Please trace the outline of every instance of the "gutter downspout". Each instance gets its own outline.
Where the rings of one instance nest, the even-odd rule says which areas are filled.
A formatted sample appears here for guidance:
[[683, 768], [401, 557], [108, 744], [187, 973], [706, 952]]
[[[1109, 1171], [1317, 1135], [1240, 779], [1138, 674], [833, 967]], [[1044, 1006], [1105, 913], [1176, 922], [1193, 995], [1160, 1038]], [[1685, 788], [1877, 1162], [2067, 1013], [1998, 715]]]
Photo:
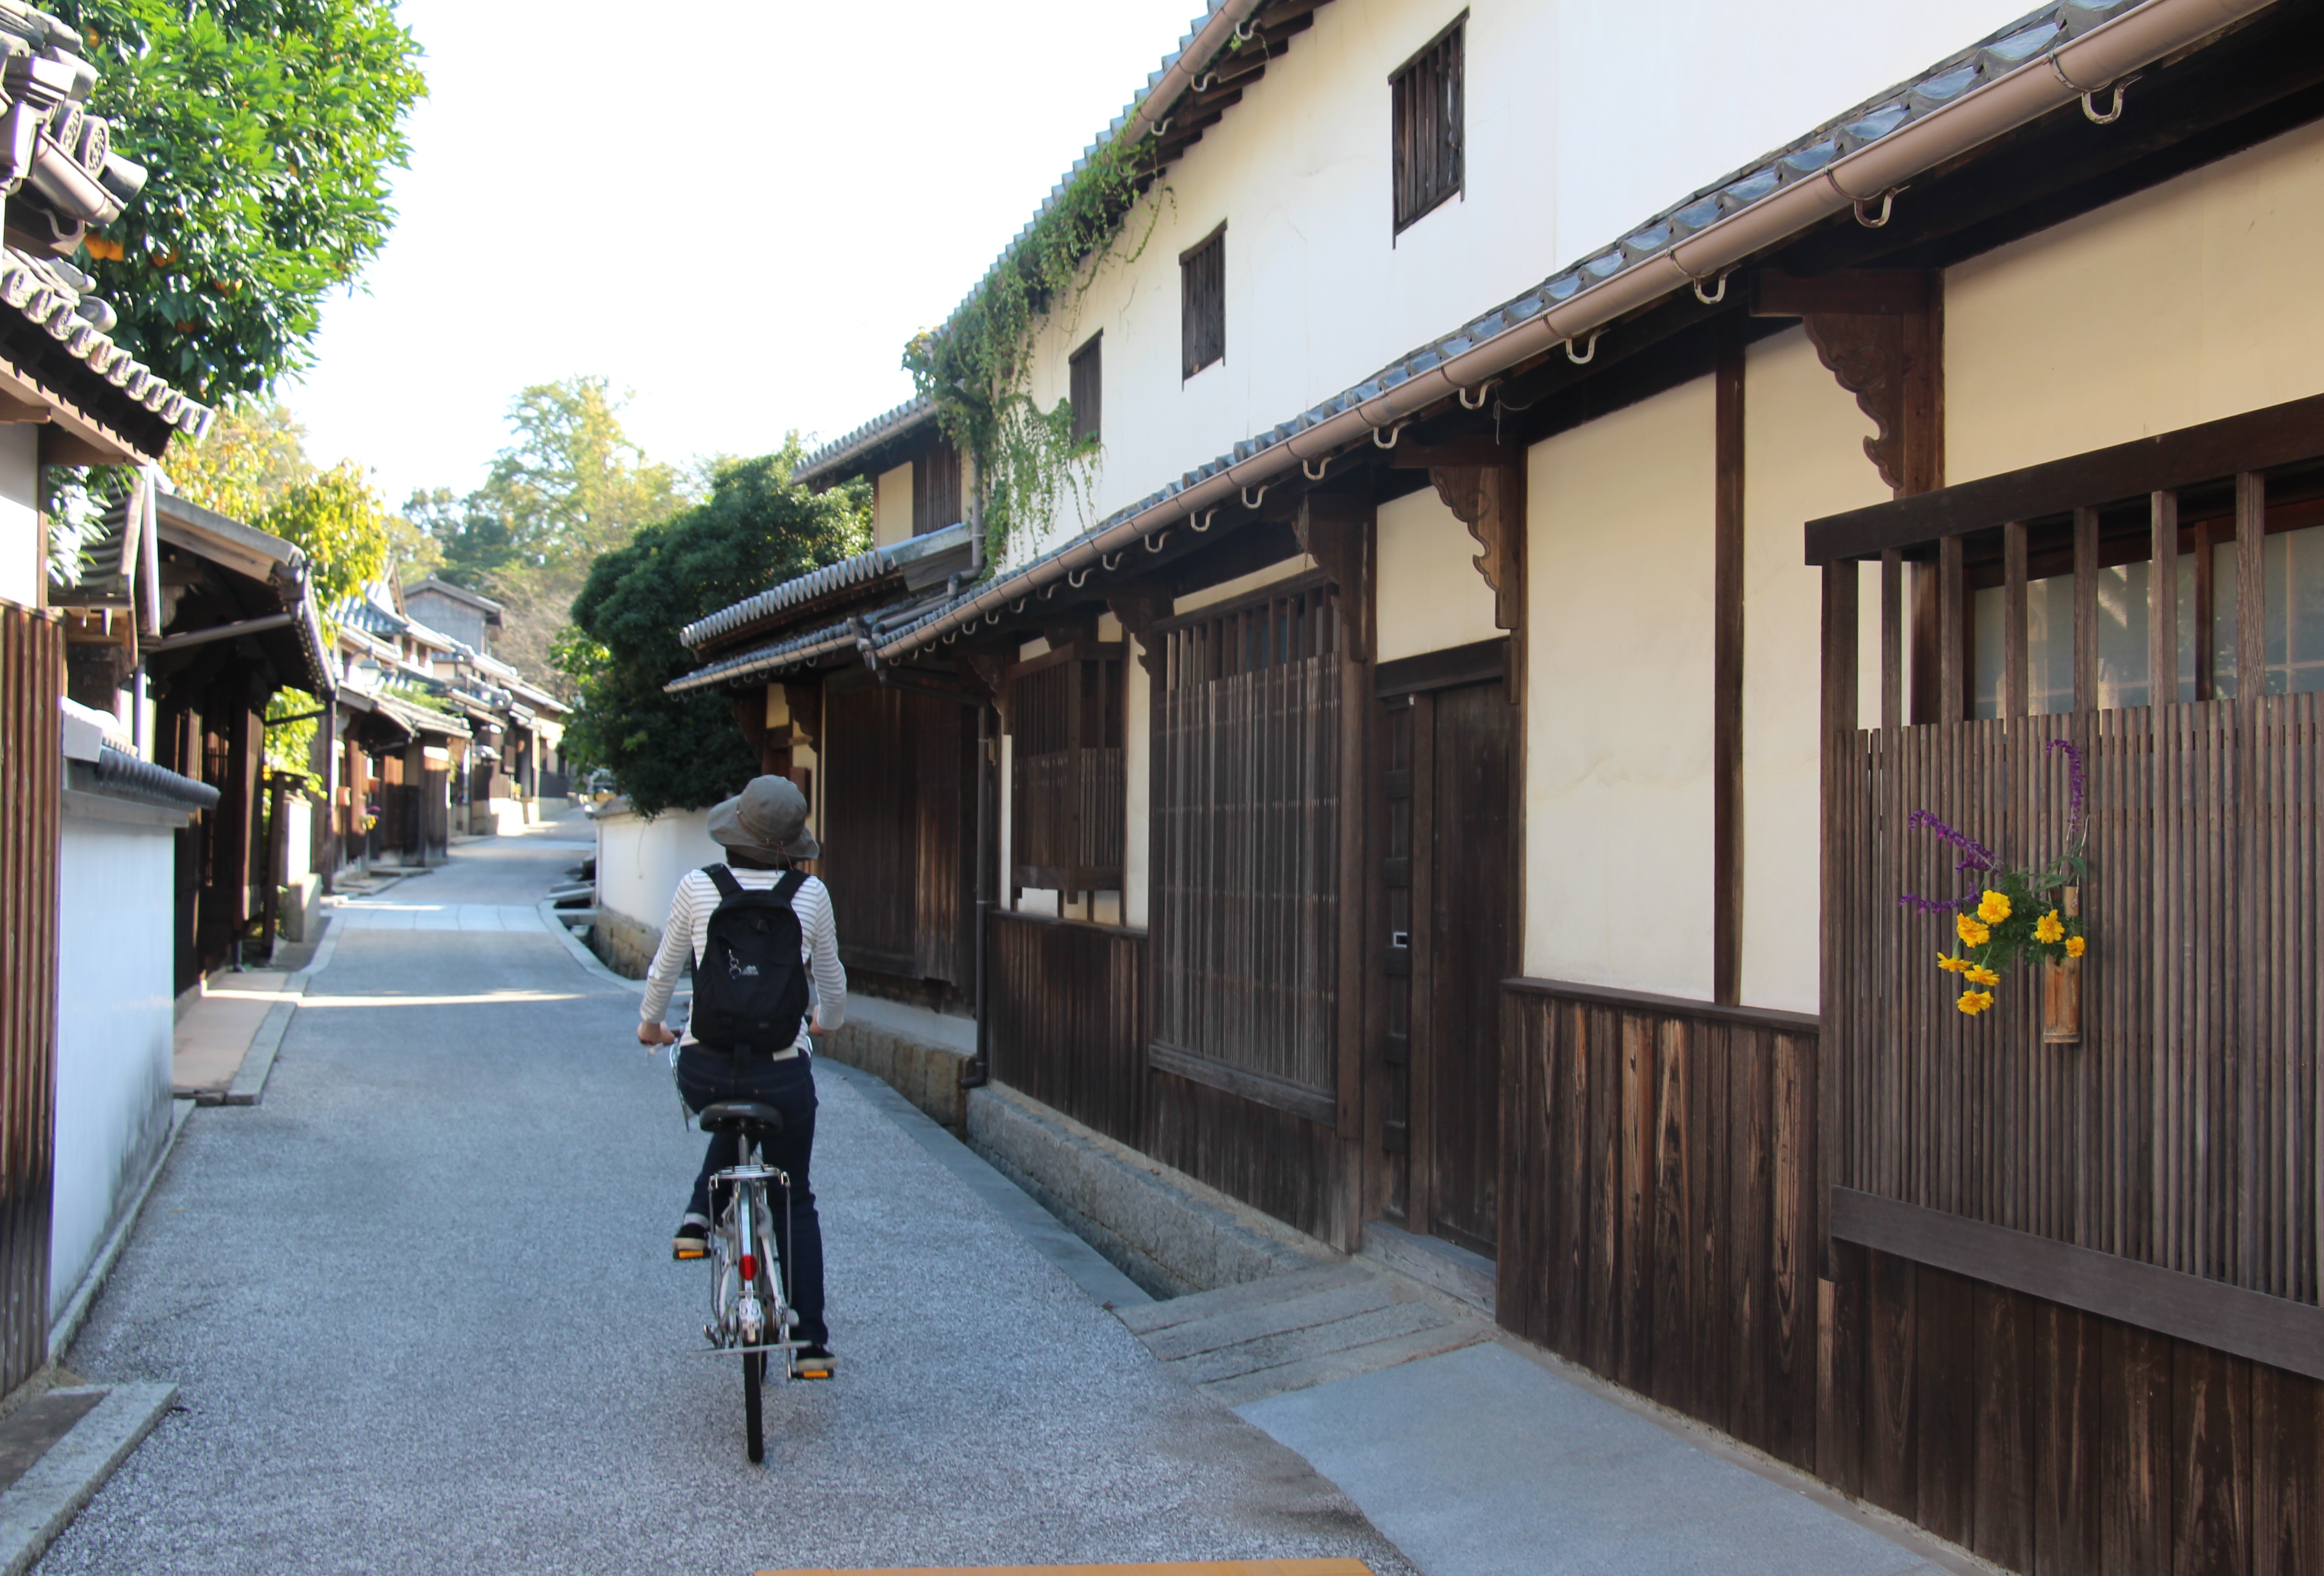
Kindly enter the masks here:
[[[1561, 343], [1579, 343], [1623, 316], [1733, 269], [1756, 253], [1858, 202], [1877, 198], [1914, 177], [2272, 5], [2276, 0], [2149, 0], [2041, 55], [1702, 229], [1644, 261], [1449, 360], [1244, 460], [1040, 564], [991, 585], [973, 602], [884, 647], [893, 659], [964, 628], [1051, 583], [1114, 557], [1149, 535], [1234, 501], [1302, 463], [1379, 432]], [[1239, 0], [1215, 14], [1196, 41], [1224, 28]]]

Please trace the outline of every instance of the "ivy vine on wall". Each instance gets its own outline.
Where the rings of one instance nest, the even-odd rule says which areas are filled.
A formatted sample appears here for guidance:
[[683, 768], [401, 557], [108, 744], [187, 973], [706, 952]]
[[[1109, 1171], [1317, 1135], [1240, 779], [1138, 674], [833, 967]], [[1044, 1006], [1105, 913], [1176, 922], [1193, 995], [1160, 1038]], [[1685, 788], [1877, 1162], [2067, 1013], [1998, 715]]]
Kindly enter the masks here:
[[1100, 440], [1093, 435], [1075, 441], [1069, 398], [1044, 410], [1030, 392], [1037, 334], [1046, 316], [1065, 311], [1066, 337], [1073, 337], [1072, 310], [1105, 267], [1140, 256], [1159, 217], [1162, 189], [1145, 217], [1144, 231], [1128, 249], [1117, 244], [1154, 178], [1150, 139], [1131, 147], [1109, 145], [1084, 163], [942, 327], [916, 335], [902, 357], [919, 393], [933, 401], [945, 438], [972, 461], [982, 520], [988, 571], [1001, 561], [1012, 539], [1036, 539], [1048, 528], [1069, 491], [1084, 509], [1090, 503]]

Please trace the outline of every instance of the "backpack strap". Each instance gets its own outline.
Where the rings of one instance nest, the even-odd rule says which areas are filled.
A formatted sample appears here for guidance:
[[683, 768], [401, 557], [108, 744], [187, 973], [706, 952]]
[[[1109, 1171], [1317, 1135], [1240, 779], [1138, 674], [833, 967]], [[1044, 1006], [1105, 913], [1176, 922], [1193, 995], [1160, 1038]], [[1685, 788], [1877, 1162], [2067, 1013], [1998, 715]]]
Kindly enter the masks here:
[[773, 889], [774, 896], [786, 907], [789, 907], [796, 894], [807, 878], [805, 873], [794, 867], [787, 871]]
[[702, 872], [709, 878], [716, 888], [723, 901], [731, 900], [740, 896], [743, 889], [728, 866], [723, 863], [716, 863], [703, 868]]

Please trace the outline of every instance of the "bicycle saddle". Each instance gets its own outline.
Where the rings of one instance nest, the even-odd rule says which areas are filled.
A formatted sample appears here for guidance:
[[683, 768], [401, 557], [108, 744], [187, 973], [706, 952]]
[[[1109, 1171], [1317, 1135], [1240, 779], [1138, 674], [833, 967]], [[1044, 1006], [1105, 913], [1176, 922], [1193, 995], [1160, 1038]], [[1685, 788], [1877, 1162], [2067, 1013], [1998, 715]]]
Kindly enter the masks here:
[[697, 1122], [703, 1131], [714, 1133], [758, 1134], [768, 1137], [779, 1136], [784, 1132], [786, 1125], [782, 1113], [773, 1106], [753, 1101], [722, 1101], [705, 1106], [697, 1114]]

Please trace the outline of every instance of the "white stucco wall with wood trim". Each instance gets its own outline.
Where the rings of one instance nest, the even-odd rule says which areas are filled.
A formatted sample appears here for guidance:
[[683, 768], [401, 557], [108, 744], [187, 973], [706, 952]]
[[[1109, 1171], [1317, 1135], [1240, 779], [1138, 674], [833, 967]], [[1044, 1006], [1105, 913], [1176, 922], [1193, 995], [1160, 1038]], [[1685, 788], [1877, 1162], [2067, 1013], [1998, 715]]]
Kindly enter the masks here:
[[1375, 604], [1378, 660], [1387, 661], [1495, 639], [1504, 633], [1495, 625], [1492, 593], [1473, 562], [1480, 547], [1461, 521], [1445, 506], [1433, 486], [1380, 505], [1377, 512], [1377, 585]]
[[874, 479], [872, 545], [882, 548], [909, 539], [914, 533], [913, 466], [908, 463], [879, 474]]
[[1708, 1000], [1712, 992], [1712, 665], [1713, 387], [1704, 377], [1533, 447], [1528, 471], [1529, 650], [1526, 722], [1524, 969], [1528, 975]]
[[39, 606], [44, 569], [39, 508], [38, 425], [26, 423], [0, 423], [0, 598], [24, 607]]
[[[1793, 6], [1780, 27], [1753, 8], [1679, 0], [1644, 23], [1632, 7], [1478, 4], [1469, 12], [1465, 46], [1465, 189], [1398, 235], [1393, 234], [1390, 75], [1463, 10], [1458, 0], [1334, 0], [1163, 179], [1156, 196], [1128, 227], [1121, 256], [1043, 325], [1030, 393], [1046, 409], [1068, 393], [1070, 353], [1103, 329], [1103, 449], [1085, 505], [1068, 496], [1045, 540], [1012, 543], [1011, 558], [1038, 551], [1300, 412], [1617, 239], [1647, 217], [2022, 15], [2025, 0], [1963, 0], [1948, 6], [1856, 5], [1825, 0]], [[1225, 222], [1225, 359], [1182, 381], [1178, 256]]]
[[[1861, 447], [1874, 426], [1820, 362], [1803, 328], [1795, 327], [1749, 347], [1746, 354], [1744, 512], [1743, 857], [1740, 1000], [1744, 1005], [1812, 1013], [1819, 1008], [1821, 571], [1804, 564], [1803, 524], [1808, 519], [1886, 501], [1891, 493]], [[1877, 630], [1877, 594], [1870, 622]]]
[[1952, 484], [2080, 453], [2324, 392], [2324, 290], [2319, 290], [2317, 259], [2324, 254], [2324, 124], [2310, 124], [1956, 266], [1945, 273], [1946, 481]]

